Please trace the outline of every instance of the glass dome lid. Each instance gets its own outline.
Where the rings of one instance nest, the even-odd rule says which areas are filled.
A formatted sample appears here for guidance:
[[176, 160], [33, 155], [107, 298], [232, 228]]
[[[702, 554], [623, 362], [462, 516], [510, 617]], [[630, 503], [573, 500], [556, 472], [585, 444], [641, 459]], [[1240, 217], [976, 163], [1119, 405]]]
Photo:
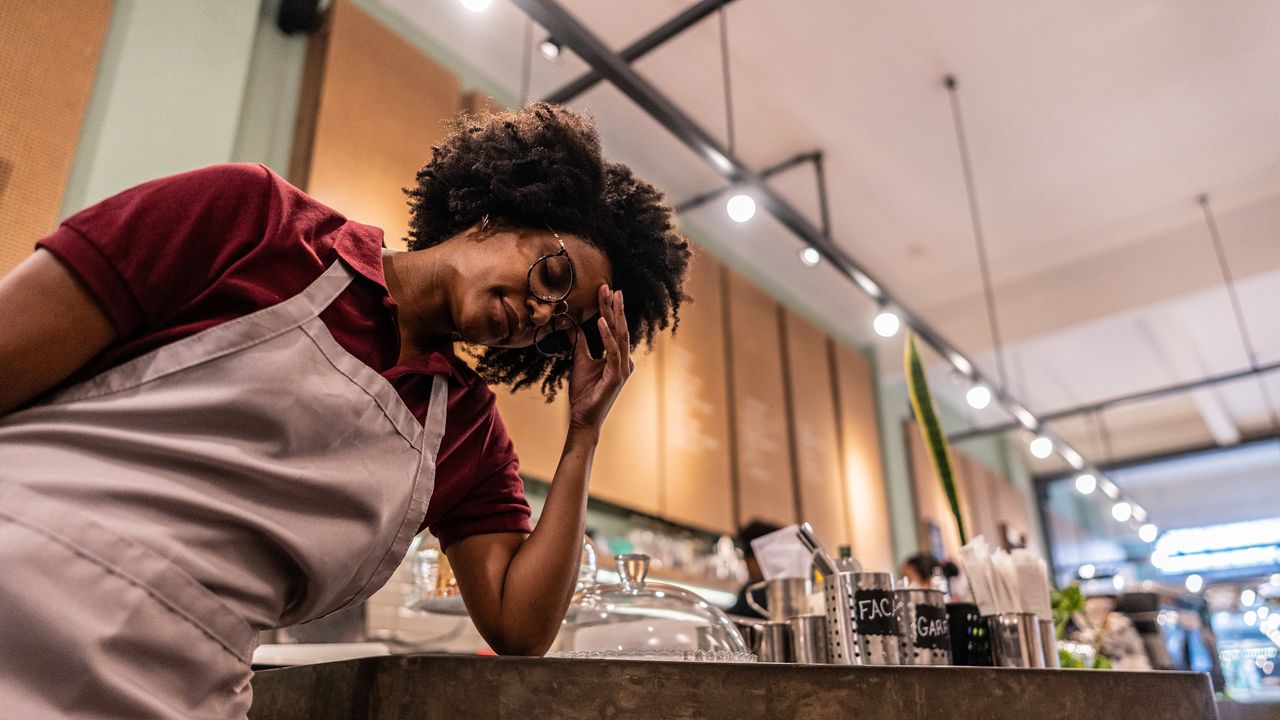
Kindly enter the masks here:
[[587, 587], [575, 595], [549, 657], [738, 662], [755, 662], [756, 656], [750, 653], [738, 629], [723, 612], [694, 593], [672, 585], [646, 581], [650, 558], [642, 553], [615, 556], [621, 582]]

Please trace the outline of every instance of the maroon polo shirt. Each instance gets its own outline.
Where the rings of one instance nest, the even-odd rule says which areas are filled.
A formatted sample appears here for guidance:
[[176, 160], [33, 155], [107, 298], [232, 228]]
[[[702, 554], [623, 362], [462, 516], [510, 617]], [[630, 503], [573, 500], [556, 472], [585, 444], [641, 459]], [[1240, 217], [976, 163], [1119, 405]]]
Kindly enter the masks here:
[[301, 292], [339, 258], [357, 273], [355, 281], [319, 316], [340, 345], [388, 380], [421, 423], [425, 420], [433, 373], [450, 376], [446, 427], [437, 463], [435, 487], [422, 527], [429, 527], [444, 548], [457, 539], [482, 533], [530, 531], [530, 508], [524, 496], [514, 447], [497, 410], [493, 392], [448, 346], [397, 365], [400, 351], [396, 304], [387, 291], [381, 258], [382, 230], [353, 221], [313, 199], [262, 165], [227, 163], [154, 180], [124, 191], [70, 217], [36, 245], [50, 251], [85, 285], [117, 332], [114, 342], [64, 384], [82, 380], [179, 339], [283, 301]]

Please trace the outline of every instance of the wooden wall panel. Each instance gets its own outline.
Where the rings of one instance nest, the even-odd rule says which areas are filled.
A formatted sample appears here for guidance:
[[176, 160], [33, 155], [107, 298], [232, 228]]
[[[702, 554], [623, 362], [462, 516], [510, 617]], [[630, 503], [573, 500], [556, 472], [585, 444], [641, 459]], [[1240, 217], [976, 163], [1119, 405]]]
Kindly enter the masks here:
[[113, 3], [36, 0], [6, 0], [0, 3], [0, 228], [0, 276], [31, 254], [35, 242], [55, 229], [112, 12]]
[[836, 402], [827, 336], [819, 329], [790, 310], [784, 313], [785, 347], [792, 413], [791, 422], [795, 452], [796, 475], [799, 482], [800, 518], [811, 523], [822, 543], [833, 551], [837, 546], [850, 543], [848, 500], [845, 484], [841, 475], [840, 439], [837, 433]]
[[[909, 461], [916, 501], [916, 524], [920, 550], [932, 550], [928, 528], [931, 523], [936, 524], [941, 531], [943, 554], [950, 558], [956, 557], [960, 545], [958, 529], [920, 433], [915, 422], [909, 420], [904, 422], [904, 434], [907, 439]], [[965, 499], [961, 498], [962, 509], [965, 505]]]
[[659, 422], [659, 390], [658, 371], [662, 349], [656, 347], [653, 353], [638, 352], [633, 357], [635, 369], [605, 421], [591, 474], [590, 495], [651, 514], [659, 514], [660, 471]]
[[567, 431], [569, 415], [566, 384], [552, 403], [547, 403], [536, 387], [512, 394], [505, 386], [492, 387], [497, 399], [499, 412], [513, 440], [520, 462], [520, 470], [522, 474], [549, 482], [553, 477], [561, 455]]
[[[1030, 539], [1031, 522], [1024, 493], [1012, 484], [1000, 473], [964, 453], [953, 450], [953, 462], [957, 475], [957, 483], [961, 496], [961, 507], [969, 537], [973, 538], [980, 534], [994, 547], [1006, 546], [1003, 529], [1008, 526], [1016, 533]], [[911, 473], [916, 494], [916, 517], [921, 549], [929, 549], [926, 527], [929, 522], [936, 522], [942, 530], [944, 548], [948, 556], [954, 558], [959, 546], [958, 534], [945, 497], [914, 422], [907, 420], [904, 431], [907, 435]]]
[[874, 569], [887, 569], [895, 566], [889, 510], [881, 449], [874, 374], [871, 364], [861, 353], [832, 341], [832, 361], [835, 372], [840, 424], [840, 447], [850, 514], [853, 551], [866, 567]]
[[319, 61], [313, 54], [308, 67], [308, 86], [318, 80], [314, 132], [308, 149], [305, 123], [300, 121], [300, 152], [295, 154], [295, 161], [309, 149], [308, 161], [290, 171], [294, 181], [313, 196], [351, 218], [383, 228], [388, 246], [403, 250], [408, 221], [408, 209], [402, 188], [413, 184], [417, 170], [431, 158], [431, 146], [445, 136], [445, 123], [461, 110], [461, 91], [458, 79], [348, 0], [338, 0], [330, 13], [327, 44]]
[[739, 504], [738, 522], [745, 523], [757, 518], [783, 524], [796, 522], [797, 516], [790, 452], [777, 305], [771, 297], [731, 270], [727, 273], [732, 389], [734, 396], [734, 426]]
[[694, 301], [682, 307], [680, 328], [675, 336], [661, 336], [660, 360], [664, 465], [662, 475], [662, 514], [672, 520], [722, 532], [734, 532], [726, 372], [724, 345], [722, 270], [720, 265], [704, 251], [696, 256], [684, 288]]

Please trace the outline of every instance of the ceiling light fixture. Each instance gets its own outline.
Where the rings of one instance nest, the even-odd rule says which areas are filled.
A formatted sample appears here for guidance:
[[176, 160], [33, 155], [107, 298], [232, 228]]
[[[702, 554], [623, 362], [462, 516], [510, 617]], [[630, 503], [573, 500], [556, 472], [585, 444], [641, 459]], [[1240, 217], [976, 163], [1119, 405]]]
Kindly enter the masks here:
[[1256, 591], [1250, 588], [1247, 588], [1240, 593], [1240, 600], [1241, 604], [1246, 607], [1252, 607], [1255, 603], [1257, 599]]
[[1132, 506], [1127, 502], [1121, 501], [1114, 504], [1111, 511], [1113, 518], [1120, 522], [1125, 522], [1129, 520], [1132, 515]]
[[753, 198], [746, 194], [740, 193], [730, 197], [726, 204], [726, 210], [730, 218], [736, 222], [740, 223], [744, 223], [750, 220], [754, 215], [756, 211], [756, 204]]
[[977, 383], [966, 392], [966, 401], [973, 409], [982, 410], [989, 406], [992, 397], [990, 389], [985, 384]]
[[1038, 422], [1034, 416], [1024, 408], [1014, 403], [1009, 406], [1010, 411], [1023, 426], [1029, 430], [1033, 430], [1037, 427]]
[[1043, 436], [1038, 436], [1029, 443], [1029, 449], [1032, 455], [1038, 459], [1046, 459], [1053, 453], [1053, 443], [1050, 438]]
[[873, 322], [873, 327], [876, 333], [884, 338], [892, 337], [897, 334], [900, 328], [901, 324], [899, 317], [891, 311], [887, 310], [882, 310], [875, 318]]
[[492, 0], [460, 0], [461, 4], [468, 10], [472, 12], [477, 13], [485, 11], [492, 5]]
[[805, 248], [800, 251], [799, 256], [802, 263], [809, 267], [813, 267], [819, 264], [821, 260], [821, 253], [815, 248], [811, 246]]
[[562, 44], [553, 37], [549, 36], [541, 42], [539, 47], [541, 54], [549, 60], [554, 61], [558, 59], [562, 50]]
[[1141, 526], [1138, 531], [1139, 538], [1144, 542], [1149, 543], [1154, 543], [1158, 536], [1158, 527], [1151, 523], [1146, 523]]
[[1078, 572], [1079, 577], [1083, 579], [1092, 579], [1096, 573], [1096, 567], [1092, 564], [1084, 564], [1079, 567]]
[[1097, 480], [1094, 475], [1087, 473], [1078, 475], [1075, 481], [1075, 487], [1078, 492], [1084, 495], [1089, 495], [1097, 488]]
[[1189, 592], [1198, 593], [1203, 587], [1203, 577], [1197, 574], [1191, 574], [1186, 577], [1185, 586]]

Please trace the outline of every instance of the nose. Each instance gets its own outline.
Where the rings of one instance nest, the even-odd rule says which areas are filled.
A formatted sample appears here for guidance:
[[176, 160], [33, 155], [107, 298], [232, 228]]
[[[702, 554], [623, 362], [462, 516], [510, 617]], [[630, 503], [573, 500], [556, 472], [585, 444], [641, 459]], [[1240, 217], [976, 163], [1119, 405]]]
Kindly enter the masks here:
[[526, 301], [532, 323], [534, 327], [541, 327], [547, 325], [550, 321], [552, 316], [556, 311], [556, 307], [560, 303], [554, 303], [543, 302], [530, 296]]

